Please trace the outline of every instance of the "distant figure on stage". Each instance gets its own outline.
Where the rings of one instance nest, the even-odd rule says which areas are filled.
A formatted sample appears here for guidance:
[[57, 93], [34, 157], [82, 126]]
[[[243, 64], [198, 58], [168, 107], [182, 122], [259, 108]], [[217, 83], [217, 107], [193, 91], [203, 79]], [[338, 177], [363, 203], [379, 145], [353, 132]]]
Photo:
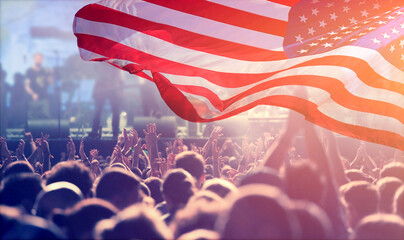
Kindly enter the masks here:
[[43, 62], [43, 55], [37, 52], [34, 56], [34, 65], [26, 71], [25, 89], [27, 93], [31, 98], [31, 100], [28, 105], [28, 119], [50, 118], [50, 108], [48, 90], [50, 85], [53, 84], [52, 70], [46, 69], [42, 66]]
[[103, 65], [97, 72], [98, 77], [97, 77], [93, 91], [93, 98], [95, 102], [95, 109], [92, 130], [89, 134], [90, 137], [100, 137], [101, 124], [101, 116], [103, 108], [105, 104], [106, 100], [108, 100], [110, 104], [112, 113], [112, 128], [113, 136], [116, 137], [119, 135], [120, 107], [121, 101], [121, 97], [123, 94], [123, 82], [122, 78], [120, 74], [120, 70], [107, 65]]

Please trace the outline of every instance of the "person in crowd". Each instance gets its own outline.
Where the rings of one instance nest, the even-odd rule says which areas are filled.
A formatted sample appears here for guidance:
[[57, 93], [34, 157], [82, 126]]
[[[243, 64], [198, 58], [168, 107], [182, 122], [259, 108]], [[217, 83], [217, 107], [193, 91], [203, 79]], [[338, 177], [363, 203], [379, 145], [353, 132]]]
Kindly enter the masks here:
[[[123, 129], [122, 135], [105, 159], [100, 157], [96, 148], [86, 152], [84, 139], [80, 143], [77, 156], [73, 139], [69, 137], [65, 149], [57, 149], [66, 153], [62, 162], [51, 161], [49, 136], [45, 134], [36, 140], [26, 132], [27, 138], [18, 142], [18, 146], [14, 151], [8, 150], [7, 139], [0, 137], [0, 222], [0, 238], [24, 238], [41, 239], [45, 238], [94, 239], [329, 239], [403, 239], [403, 165], [402, 160], [396, 158], [383, 166], [382, 161], [375, 168], [370, 160], [366, 164], [358, 158], [377, 159], [364, 149], [364, 144], [360, 144], [358, 152], [360, 156], [351, 159], [343, 157], [333, 134], [316, 129], [292, 112], [288, 122], [275, 138], [265, 135], [252, 140], [244, 137], [239, 148], [236, 139], [221, 139], [223, 127], [214, 127], [205, 144], [187, 144], [186, 140], [178, 139], [168, 142], [165, 154], [159, 151], [161, 140], [155, 124], [146, 124], [145, 139], [140, 138], [136, 131]], [[304, 157], [300, 157], [293, 140], [300, 131], [304, 140]], [[96, 147], [104, 152], [108, 150], [102, 142]], [[30, 147], [30, 155], [24, 156], [26, 142]]]
[[113, 137], [118, 137], [119, 133], [120, 110], [121, 100], [123, 92], [123, 80], [120, 71], [112, 67], [106, 66], [108, 67], [97, 69], [97, 78], [94, 86], [93, 93], [93, 98], [95, 103], [94, 118], [93, 116], [92, 130], [89, 134], [90, 137], [101, 137], [101, 131], [102, 127], [101, 122], [101, 117], [104, 106], [108, 100], [111, 107], [112, 115], [112, 125]]
[[34, 62], [32, 66], [26, 71], [25, 78], [25, 90], [30, 98], [28, 105], [28, 119], [49, 118], [51, 117], [50, 111], [49, 94], [49, 88], [53, 83], [53, 75], [50, 69], [43, 68], [43, 55], [40, 53], [35, 53], [33, 58]]

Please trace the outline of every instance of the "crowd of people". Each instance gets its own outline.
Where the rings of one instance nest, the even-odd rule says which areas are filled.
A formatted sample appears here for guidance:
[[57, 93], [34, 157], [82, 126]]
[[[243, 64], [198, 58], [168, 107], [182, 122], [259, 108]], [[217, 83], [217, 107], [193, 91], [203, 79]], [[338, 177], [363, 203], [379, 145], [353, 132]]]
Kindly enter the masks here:
[[[292, 112], [285, 127], [275, 136], [265, 133], [255, 141], [245, 138], [240, 145], [223, 135], [221, 127], [214, 127], [205, 146], [186, 145], [180, 138], [166, 144], [166, 149], [158, 149], [160, 138], [154, 123], [146, 126], [144, 139], [140, 138], [136, 131], [123, 129], [110, 156], [101, 156], [97, 149], [86, 150], [84, 138], [78, 147], [71, 138], [67, 141], [66, 152], [58, 164], [51, 166], [52, 154], [49, 150], [49, 136], [45, 134], [40, 139], [33, 139], [29, 132], [14, 152], [8, 150], [6, 138], [1, 138], [0, 239], [213, 239], [404, 239], [404, 163], [399, 154], [390, 159], [377, 158], [369, 155], [364, 144], [359, 147], [355, 160], [341, 157], [335, 137], [331, 132], [317, 129], [298, 115]], [[293, 140], [297, 134], [303, 135], [308, 158], [302, 158], [293, 146]], [[31, 153], [28, 157], [24, 155], [26, 144]]]

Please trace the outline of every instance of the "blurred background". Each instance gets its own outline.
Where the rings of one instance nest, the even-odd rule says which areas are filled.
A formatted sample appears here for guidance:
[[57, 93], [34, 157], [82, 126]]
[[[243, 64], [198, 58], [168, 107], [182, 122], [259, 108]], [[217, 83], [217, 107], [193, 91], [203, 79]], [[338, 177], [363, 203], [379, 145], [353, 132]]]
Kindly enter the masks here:
[[[72, 24], [75, 13], [82, 7], [96, 1], [80, 0], [1, 0], [0, 5], [1, 55], [0, 53], [1, 73], [1, 100], [2, 104], [1, 113], [1, 135], [9, 138], [20, 138], [24, 129], [35, 133], [41, 130], [51, 132], [52, 137], [70, 135], [77, 137], [86, 136], [93, 131], [96, 137], [112, 137], [114, 133], [113, 126], [113, 112], [119, 110], [119, 130], [125, 127], [140, 126], [144, 127], [147, 122], [151, 120], [159, 122], [172, 129], [164, 135], [168, 137], [183, 136], [202, 137], [207, 126], [203, 124], [188, 123], [176, 117], [161, 99], [153, 83], [109, 66], [108, 64], [95, 62], [86, 62], [80, 59], [75, 37], [72, 31]], [[255, 117], [257, 122], [272, 116], [279, 124], [286, 115], [287, 110], [273, 107], [259, 107], [245, 114], [223, 122], [227, 125], [238, 125], [239, 132], [231, 135], [238, 135], [246, 131], [248, 123], [248, 118]], [[44, 72], [42, 82], [46, 82], [42, 89], [45, 93], [36, 106], [32, 106], [33, 97], [27, 88], [27, 78], [30, 78], [30, 69], [39, 62]], [[94, 115], [97, 110], [97, 103], [102, 110], [99, 123], [94, 123]], [[31, 88], [35, 88], [33, 79], [31, 79]]]
[[[65, 140], [69, 135], [78, 141], [82, 136], [102, 140], [110, 140], [112, 145], [118, 133], [124, 128], [134, 128], [141, 134], [147, 123], [156, 122], [158, 130], [166, 138], [181, 138], [194, 140], [207, 138], [214, 125], [223, 125], [225, 137], [241, 137], [246, 135], [252, 138], [263, 137], [264, 132], [268, 132], [275, 137], [287, 118], [288, 110], [276, 107], [261, 106], [233, 118], [209, 124], [189, 123], [179, 118], [165, 105], [153, 83], [109, 66], [108, 64], [95, 62], [84, 62], [79, 56], [75, 37], [72, 30], [73, 19], [76, 12], [84, 6], [97, 1], [81, 0], [0, 0], [0, 68], [1, 73], [0, 116], [0, 135], [16, 142], [24, 136], [24, 131], [31, 131], [34, 137], [39, 137], [41, 131], [50, 134], [52, 139], [60, 139], [61, 144], [65, 144]], [[349, 155], [354, 155], [359, 144], [357, 140], [343, 137], [343, 152]], [[31, 76], [34, 68], [41, 70], [41, 74]], [[43, 93], [35, 97], [35, 90]], [[380, 147], [373, 150], [379, 151]]]

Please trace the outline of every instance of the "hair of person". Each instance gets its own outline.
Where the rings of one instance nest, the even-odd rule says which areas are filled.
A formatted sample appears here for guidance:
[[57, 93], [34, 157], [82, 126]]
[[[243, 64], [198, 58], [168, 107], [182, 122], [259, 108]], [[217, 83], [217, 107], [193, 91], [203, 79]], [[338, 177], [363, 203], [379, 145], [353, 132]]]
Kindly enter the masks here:
[[92, 198], [90, 199], [85, 199], [76, 204], [74, 207], [65, 212], [67, 227], [68, 231], [68, 235], [70, 239], [88, 239], [92, 237], [92, 232], [97, 222], [103, 219], [107, 219], [117, 214], [119, 210], [114, 206], [110, 203], [104, 200], [96, 198]]
[[215, 229], [215, 224], [219, 216], [219, 215], [223, 213], [225, 209], [223, 204], [218, 204], [217, 202], [197, 201], [192, 201], [192, 198], [187, 206], [177, 212], [173, 221], [170, 226], [173, 231], [175, 239], [184, 234], [198, 229], [202, 229], [214, 231]]
[[139, 193], [141, 180], [133, 174], [128, 173], [127, 171], [119, 168], [114, 168], [104, 172], [104, 173], [99, 180], [98, 184], [96, 185], [95, 192], [96, 197], [106, 200], [114, 204], [117, 208], [121, 210], [131, 205], [140, 201], [140, 197]]
[[224, 198], [229, 194], [238, 192], [238, 190], [234, 185], [234, 184], [226, 180], [222, 179], [214, 178], [216, 179], [212, 179], [205, 181], [202, 187], [202, 190], [206, 190], [211, 191], [215, 193], [219, 196], [223, 198]]
[[293, 210], [299, 221], [301, 236], [302, 239], [330, 239], [333, 233], [333, 229], [330, 220], [328, 216], [321, 207], [316, 204], [309, 201], [301, 200], [294, 202], [293, 206]]
[[91, 176], [90, 171], [84, 164], [73, 161], [64, 161], [66, 162], [61, 162], [55, 165], [52, 169], [47, 177], [46, 183], [48, 185], [55, 182], [64, 181], [69, 182], [79, 187], [82, 193], [86, 197], [91, 197], [92, 193], [91, 192], [93, 181]]
[[229, 199], [230, 203], [230, 207], [229, 211], [218, 219], [217, 228], [221, 235], [221, 239], [294, 239], [300, 236], [299, 224], [297, 219], [292, 210], [292, 203], [289, 199], [282, 191], [277, 188], [262, 184], [251, 185], [253, 184], [239, 188], [240, 192], [236, 195]]
[[220, 235], [217, 232], [209, 230], [203, 229], [197, 229], [190, 232], [188, 232], [182, 235], [177, 238], [179, 240], [187, 240], [191, 239], [196, 240], [218, 240], [220, 239]]
[[36, 199], [34, 206], [32, 210], [34, 215], [36, 215], [48, 219], [50, 218], [52, 213], [57, 209], [64, 210], [73, 206], [84, 198], [79, 188], [75, 185], [69, 182], [62, 181], [60, 182], [56, 182], [45, 186], [43, 190], [39, 193]]
[[154, 177], [148, 177], [144, 182], [148, 187], [150, 191], [151, 195], [151, 196], [155, 201], [156, 206], [160, 202], [164, 201], [163, 195], [161, 191], [161, 187], [163, 182], [160, 178]]
[[237, 183], [239, 187], [244, 186], [248, 184], [266, 184], [270, 186], [278, 187], [280, 189], [285, 189], [285, 186], [283, 178], [279, 175], [279, 172], [274, 169], [266, 167], [262, 167], [262, 168], [250, 172], [240, 179], [241, 180]]
[[11, 206], [23, 206], [26, 213], [30, 214], [38, 193], [42, 191], [43, 188], [40, 177], [31, 173], [22, 173], [18, 174], [14, 174], [4, 179], [3, 180], [3, 186], [0, 193], [0, 204]]
[[13, 162], [9, 165], [8, 165], [4, 171], [3, 178], [5, 178], [14, 174], [25, 173], [34, 173], [34, 170], [32, 166], [26, 161], [19, 160], [21, 161], [17, 161]]
[[286, 188], [286, 192], [291, 199], [302, 200], [308, 200], [313, 202], [320, 205], [325, 189], [325, 185], [324, 180], [322, 175], [320, 175], [316, 165], [312, 162], [307, 160], [302, 160], [289, 165], [284, 168], [284, 176]]
[[353, 239], [357, 240], [361, 239], [376, 240], [383, 239], [398, 240], [402, 240], [404, 235], [404, 220], [398, 216], [394, 214], [385, 214], [377, 213], [365, 217], [359, 221], [354, 231], [354, 235]]
[[380, 174], [380, 178], [391, 176], [389, 177], [395, 177], [399, 179], [404, 182], [404, 173], [403, 175], [404, 169], [404, 164], [400, 162], [392, 162], [390, 163], [385, 165], [381, 171]]
[[379, 211], [385, 213], [393, 213], [393, 210], [394, 196], [398, 188], [402, 186], [403, 185], [403, 181], [395, 177], [386, 177], [379, 179], [376, 184], [378, 188], [380, 196], [379, 205]]
[[6, 205], [0, 205], [0, 221], [1, 225], [0, 230], [0, 239], [66, 239], [66, 238], [62, 231], [51, 222], [47, 221], [42, 218], [30, 215], [24, 214], [18, 209], [14, 207], [4, 206]]
[[374, 178], [366, 174], [362, 171], [358, 169], [350, 169], [345, 171], [345, 174], [350, 181], [366, 181], [370, 183], [372, 183], [374, 180]]
[[394, 213], [400, 216], [404, 219], [404, 185], [403, 185], [399, 188], [398, 188], [395, 194], [394, 199], [393, 207]]
[[173, 239], [173, 236], [170, 230], [161, 219], [161, 215], [155, 209], [146, 207], [144, 205], [136, 204], [125, 209], [110, 221], [105, 222], [101, 222], [98, 224], [110, 225], [103, 228], [97, 225], [96, 235], [101, 237], [101, 239]]
[[202, 156], [202, 155], [192, 151], [184, 151], [176, 156], [175, 159], [175, 168], [181, 168], [185, 170], [191, 174], [197, 181], [201, 180], [202, 176], [204, 176], [204, 160]]
[[174, 208], [181, 208], [186, 205], [189, 199], [196, 191], [195, 180], [188, 172], [182, 169], [173, 169], [168, 172], [163, 180], [162, 189], [163, 194], [167, 202], [172, 204]]
[[138, 183], [140, 184], [140, 189], [145, 195], [149, 197], [151, 196], [151, 192], [147, 185], [143, 182]]
[[340, 191], [342, 195], [343, 201], [349, 210], [349, 214], [351, 217], [351, 226], [354, 227], [359, 219], [363, 218], [363, 217], [374, 213], [378, 211], [379, 198], [379, 194], [376, 186], [365, 181], [354, 181], [346, 184], [340, 187]]

